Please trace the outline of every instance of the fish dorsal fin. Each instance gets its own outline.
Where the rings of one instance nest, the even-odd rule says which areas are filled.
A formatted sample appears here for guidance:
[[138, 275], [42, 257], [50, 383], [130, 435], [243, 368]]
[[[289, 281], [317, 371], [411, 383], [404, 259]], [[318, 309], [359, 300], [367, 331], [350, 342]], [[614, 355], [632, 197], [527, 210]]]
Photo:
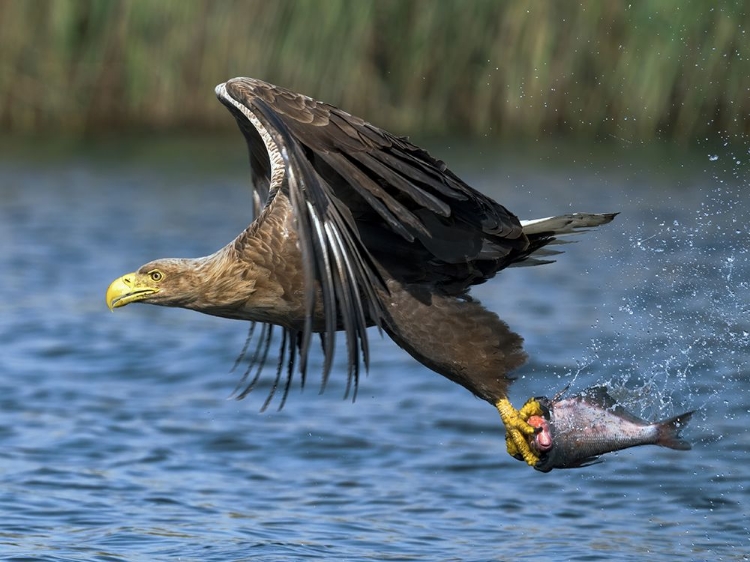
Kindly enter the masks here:
[[570, 389], [571, 383], [568, 383], [559, 391], [555, 394], [551, 402], [554, 403], [560, 400], [568, 391]]
[[594, 386], [584, 391], [582, 395], [587, 401], [611, 412], [623, 419], [641, 425], [648, 425], [649, 422], [633, 414], [627, 410], [612, 397], [608, 392], [607, 387], [603, 386]]
[[614, 410], [618, 405], [616, 401], [612, 398], [608, 392], [607, 387], [599, 385], [600, 386], [595, 386], [585, 389], [581, 394], [581, 396], [590, 402], [607, 410]]

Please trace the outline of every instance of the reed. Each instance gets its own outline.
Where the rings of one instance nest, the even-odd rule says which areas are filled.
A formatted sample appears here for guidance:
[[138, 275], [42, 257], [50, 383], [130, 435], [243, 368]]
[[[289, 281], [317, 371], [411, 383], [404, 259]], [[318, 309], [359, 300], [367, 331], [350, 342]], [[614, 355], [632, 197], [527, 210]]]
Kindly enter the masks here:
[[87, 133], [184, 129], [217, 130], [233, 126], [211, 94], [214, 85], [236, 75], [254, 76], [324, 99], [399, 133], [456, 134], [535, 138], [548, 134], [569, 134], [584, 138], [614, 137], [634, 141], [657, 139], [685, 140], [750, 133], [750, 14], [742, 1], [662, 0], [658, 2], [603, 0], [592, 2], [518, 0], [501, 2], [486, 0], [291, 0], [287, 1], [135, 0], [0, 0], [0, 127], [7, 133]]

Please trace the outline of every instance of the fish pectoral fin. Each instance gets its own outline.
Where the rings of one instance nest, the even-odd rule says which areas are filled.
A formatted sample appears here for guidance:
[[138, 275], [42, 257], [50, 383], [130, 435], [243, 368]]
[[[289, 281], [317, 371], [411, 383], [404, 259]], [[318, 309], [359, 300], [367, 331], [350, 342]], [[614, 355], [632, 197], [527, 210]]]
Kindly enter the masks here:
[[559, 468], [564, 468], [568, 469], [573, 468], [582, 468], [605, 462], [598, 455], [585, 458], [581, 460], [566, 466], [556, 467]]
[[577, 467], [586, 467], [590, 466], [604, 462], [605, 461], [601, 460], [599, 456], [594, 456], [584, 459], [579, 465], [578, 463]]
[[530, 417], [536, 415], [540, 416], [544, 414], [541, 404], [535, 399], [529, 399], [519, 411], [514, 408], [507, 398], [502, 398], [496, 403], [496, 407], [506, 428], [506, 447], [509, 454], [518, 460], [522, 460], [533, 467], [541, 460], [531, 449], [529, 443], [529, 437], [533, 436], [537, 430], [527, 422]]

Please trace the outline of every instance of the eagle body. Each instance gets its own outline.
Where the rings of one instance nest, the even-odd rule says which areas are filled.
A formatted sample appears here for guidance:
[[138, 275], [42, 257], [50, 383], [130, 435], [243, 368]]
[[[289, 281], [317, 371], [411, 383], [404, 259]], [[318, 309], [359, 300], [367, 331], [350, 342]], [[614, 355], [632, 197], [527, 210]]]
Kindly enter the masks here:
[[503, 206], [472, 188], [426, 151], [333, 106], [256, 79], [236, 78], [216, 87], [216, 95], [234, 117], [247, 142], [253, 187], [254, 220], [236, 239], [209, 257], [155, 260], [113, 282], [106, 295], [110, 309], [135, 302], [187, 308], [218, 316], [261, 324], [264, 343], [251, 358], [260, 368], [241, 396], [253, 387], [268, 353], [273, 327], [282, 328], [275, 389], [286, 367], [285, 397], [296, 371], [304, 384], [311, 341], [319, 336], [324, 350], [323, 382], [332, 370], [336, 333], [344, 332], [349, 382], [356, 388], [361, 363], [366, 367], [370, 360], [366, 329], [376, 325], [418, 361], [497, 407], [514, 438], [514, 450], [531, 464], [525, 436], [534, 433], [525, 420], [534, 408], [519, 414], [506, 400], [511, 371], [526, 361], [520, 336], [468, 294], [471, 286], [486, 281], [510, 265], [547, 263], [546, 257], [558, 253], [546, 246], [562, 242], [559, 237], [611, 221], [615, 214], [571, 214], [523, 222]]

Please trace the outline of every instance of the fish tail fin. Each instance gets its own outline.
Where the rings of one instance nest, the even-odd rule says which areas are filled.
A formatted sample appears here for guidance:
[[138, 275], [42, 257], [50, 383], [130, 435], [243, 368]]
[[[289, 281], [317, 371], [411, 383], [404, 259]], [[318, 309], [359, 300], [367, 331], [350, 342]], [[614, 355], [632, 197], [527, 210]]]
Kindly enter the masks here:
[[676, 416], [657, 424], [657, 438], [656, 445], [678, 450], [687, 450], [691, 449], [691, 444], [680, 437], [680, 433], [692, 416], [695, 411], [690, 411]]

